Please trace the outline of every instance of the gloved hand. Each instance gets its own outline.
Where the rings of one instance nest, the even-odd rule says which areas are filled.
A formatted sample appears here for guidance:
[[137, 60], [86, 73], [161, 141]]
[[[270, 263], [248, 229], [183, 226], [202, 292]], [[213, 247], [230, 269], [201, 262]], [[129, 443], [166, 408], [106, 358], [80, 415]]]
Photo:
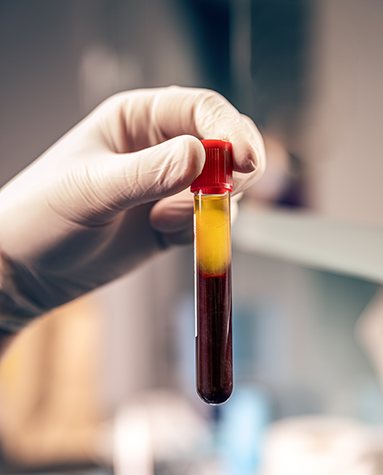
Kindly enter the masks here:
[[190, 234], [193, 209], [192, 195], [187, 188], [201, 172], [204, 162], [204, 148], [197, 138], [219, 138], [233, 142], [234, 192], [239, 193], [256, 180], [264, 171], [265, 157], [262, 138], [251, 120], [243, 116], [220, 95], [208, 90], [171, 87], [162, 89], [138, 90], [119, 94], [107, 100], [2, 189], [0, 195], [0, 328], [16, 331], [32, 318], [122, 275], [168, 245], [183, 242]]

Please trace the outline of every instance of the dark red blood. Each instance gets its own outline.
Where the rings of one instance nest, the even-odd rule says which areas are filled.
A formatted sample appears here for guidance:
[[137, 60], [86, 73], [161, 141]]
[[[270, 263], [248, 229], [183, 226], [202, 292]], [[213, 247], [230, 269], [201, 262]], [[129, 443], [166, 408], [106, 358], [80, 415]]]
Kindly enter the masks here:
[[233, 389], [233, 367], [232, 344], [232, 308], [231, 285], [231, 270], [229, 266], [227, 274], [216, 276], [207, 276], [197, 271], [197, 335], [196, 339], [197, 391], [202, 400], [210, 404], [221, 404], [229, 398]]

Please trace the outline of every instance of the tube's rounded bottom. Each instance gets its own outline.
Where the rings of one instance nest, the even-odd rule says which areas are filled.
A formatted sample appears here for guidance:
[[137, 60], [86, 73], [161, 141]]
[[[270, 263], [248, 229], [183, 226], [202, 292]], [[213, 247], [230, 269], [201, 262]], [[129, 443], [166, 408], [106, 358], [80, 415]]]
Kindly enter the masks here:
[[198, 396], [202, 399], [202, 401], [210, 405], [219, 405], [225, 403], [229, 399], [232, 394], [233, 390], [232, 386], [229, 388], [219, 388], [214, 390], [208, 391], [204, 391], [197, 387], [197, 392]]

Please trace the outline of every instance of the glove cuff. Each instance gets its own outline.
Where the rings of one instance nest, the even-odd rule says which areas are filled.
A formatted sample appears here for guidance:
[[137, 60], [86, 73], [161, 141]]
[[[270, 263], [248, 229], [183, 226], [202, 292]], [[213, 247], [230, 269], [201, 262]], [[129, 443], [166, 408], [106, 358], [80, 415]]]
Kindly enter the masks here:
[[15, 284], [13, 277], [13, 269], [0, 253], [0, 331], [11, 333], [16, 333], [26, 326], [30, 321], [44, 313], [44, 310], [22, 294]]

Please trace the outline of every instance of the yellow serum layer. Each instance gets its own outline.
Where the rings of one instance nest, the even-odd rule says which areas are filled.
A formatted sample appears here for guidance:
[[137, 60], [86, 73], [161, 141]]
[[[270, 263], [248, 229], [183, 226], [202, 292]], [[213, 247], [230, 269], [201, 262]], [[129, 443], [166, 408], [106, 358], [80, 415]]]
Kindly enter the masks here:
[[205, 274], [218, 276], [226, 273], [227, 269], [231, 262], [231, 231], [230, 208], [230, 193], [222, 195], [196, 195], [194, 199], [195, 221], [195, 232], [196, 260], [197, 268]]

